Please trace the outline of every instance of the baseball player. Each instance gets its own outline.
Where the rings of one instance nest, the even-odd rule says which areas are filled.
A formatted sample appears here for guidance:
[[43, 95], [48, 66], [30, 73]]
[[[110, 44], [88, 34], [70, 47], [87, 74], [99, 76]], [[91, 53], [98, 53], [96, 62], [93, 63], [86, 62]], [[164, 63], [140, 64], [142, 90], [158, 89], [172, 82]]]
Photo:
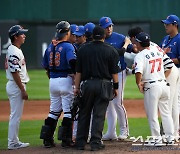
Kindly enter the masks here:
[[62, 110], [63, 110], [64, 113], [62, 122], [62, 126], [59, 133], [62, 133], [61, 140], [62, 138], [62, 142], [61, 147], [66, 147], [71, 146], [72, 142], [72, 122], [70, 108], [72, 104], [73, 96], [73, 79], [72, 77], [75, 72], [75, 65], [76, 57], [74, 48], [71, 43], [67, 42], [69, 38], [70, 34], [70, 24], [66, 21], [60, 21], [56, 26], [55, 40], [54, 38], [51, 43], [46, 50], [44, 55], [42, 64], [43, 66], [47, 71], [50, 79], [49, 82], [50, 98], [51, 102], [50, 107], [50, 111], [48, 116], [45, 120], [45, 124], [42, 128], [40, 138], [44, 140], [43, 141], [44, 147], [48, 148], [53, 147], [55, 146], [53, 137], [55, 129], [56, 129], [57, 122]]
[[79, 26], [78, 26], [76, 30], [73, 34], [76, 35], [76, 41], [75, 45], [77, 49], [79, 49], [83, 43], [84, 44], [86, 41], [85, 32], [84, 27], [85, 26], [81, 25]]
[[22, 148], [30, 146], [29, 145], [29, 143], [24, 143], [20, 141], [19, 140], [18, 136], [19, 130], [20, 119], [22, 115], [24, 104], [24, 100], [28, 100], [28, 95], [26, 91], [26, 85], [28, 81], [29, 83], [29, 77], [26, 68], [26, 64], [25, 59], [23, 53], [21, 49], [21, 45], [24, 44], [26, 38], [25, 34], [28, 30], [19, 25], [13, 25], [9, 30], [9, 38], [11, 39], [11, 43], [12, 43], [8, 48], [6, 56], [5, 66], [6, 72], [6, 76], [8, 80], [6, 87], [6, 89], [10, 104], [10, 117], [9, 121], [8, 138], [8, 148], [9, 150]]
[[[160, 21], [164, 24], [166, 32], [168, 35], [164, 37], [160, 46], [173, 61], [176, 66], [179, 70], [180, 73], [180, 70], [180, 39], [180, 35], [178, 31], [179, 24], [180, 22], [179, 18], [175, 15], [169, 15], [167, 18], [167, 19]], [[178, 117], [176, 115], [180, 113], [180, 87], [179, 84], [176, 84], [176, 86], [173, 86], [174, 92], [176, 92], [177, 90], [175, 89], [179, 88], [178, 91], [178, 98], [179, 111], [173, 107], [173, 116], [174, 118]], [[175, 127], [177, 130], [177, 123], [176, 122]], [[178, 134], [176, 133], [175, 133], [176, 135]], [[177, 87], [178, 85], [179, 87]]]
[[[119, 93], [118, 97], [112, 100], [112, 102], [110, 102], [107, 109], [107, 113], [108, 129], [106, 133], [107, 134], [104, 134], [102, 139], [105, 140], [112, 140], [117, 139], [116, 128], [116, 126], [117, 118], [120, 125], [120, 135], [117, 137], [120, 139], [126, 139], [129, 135], [129, 131], [127, 115], [126, 110], [123, 104], [123, 93], [126, 80], [126, 64], [124, 60], [124, 56], [123, 55], [119, 57], [120, 61], [119, 62], [119, 71], [118, 76], [119, 84], [118, 93]], [[106, 33], [105, 43], [106, 42], [110, 44], [118, 50], [119, 50], [122, 48], [128, 49], [127, 48], [127, 47], [130, 42], [124, 35], [113, 32], [113, 25], [112, 20], [108, 17], [102, 17], [99, 21], [100, 26], [104, 28]]]
[[134, 60], [135, 69], [136, 83], [138, 87], [140, 92], [144, 93], [144, 103], [145, 109], [150, 127], [151, 132], [151, 136], [155, 136], [155, 142], [151, 144], [157, 146], [158, 146], [162, 144], [162, 138], [160, 132], [160, 128], [158, 120], [158, 109], [159, 109], [165, 134], [167, 140], [167, 144], [171, 145], [174, 141], [173, 132], [174, 134], [173, 127], [173, 123], [168, 104], [168, 102], [170, 95], [170, 89], [165, 79], [163, 63], [163, 54], [164, 56], [163, 50], [156, 45], [151, 44], [151, 48], [150, 45], [150, 39], [149, 35], [143, 32], [142, 32], [137, 35], [136, 36], [136, 42], [135, 42], [137, 49], [139, 52], [136, 56]]
[[74, 33], [78, 27], [76, 24], [71, 24], [70, 27], [70, 33], [71, 31], [70, 36], [68, 41], [73, 44], [76, 42], [76, 35], [74, 35]]
[[86, 43], [89, 42], [91, 42], [93, 39], [93, 35], [92, 37], [94, 26], [95, 28], [95, 24], [91, 22], [90, 22], [86, 24], [85, 25], [84, 27], [86, 39]]
[[[174, 136], [178, 136], [179, 120], [178, 103], [178, 93], [179, 77], [179, 73], [177, 68], [172, 61], [167, 55], [168, 54], [164, 54], [163, 59], [163, 63], [165, 72], [166, 80], [170, 85], [170, 98], [169, 102], [168, 102], [171, 114], [173, 119], [174, 129]], [[132, 43], [135, 44], [135, 36], [141, 32], [143, 32], [143, 31], [140, 27], [137, 27], [130, 29], [128, 32], [129, 35]], [[150, 41], [150, 48], [152, 44], [152, 46], [153, 46], [157, 45], [156, 46], [158, 45]], [[170, 70], [170, 74], [169, 72], [168, 70]]]

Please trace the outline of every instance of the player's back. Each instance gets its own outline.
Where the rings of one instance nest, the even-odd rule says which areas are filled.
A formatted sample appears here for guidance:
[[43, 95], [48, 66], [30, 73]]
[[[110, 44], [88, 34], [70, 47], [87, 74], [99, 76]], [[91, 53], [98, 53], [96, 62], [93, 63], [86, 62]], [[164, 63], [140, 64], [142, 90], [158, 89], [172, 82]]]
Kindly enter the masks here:
[[160, 80], [165, 80], [164, 70], [163, 65], [163, 52], [161, 52], [158, 48], [158, 46], [152, 45], [147, 49], [145, 49], [139, 53], [137, 55], [135, 59], [136, 65], [136, 72], [141, 72], [143, 74], [142, 81], [145, 82]]

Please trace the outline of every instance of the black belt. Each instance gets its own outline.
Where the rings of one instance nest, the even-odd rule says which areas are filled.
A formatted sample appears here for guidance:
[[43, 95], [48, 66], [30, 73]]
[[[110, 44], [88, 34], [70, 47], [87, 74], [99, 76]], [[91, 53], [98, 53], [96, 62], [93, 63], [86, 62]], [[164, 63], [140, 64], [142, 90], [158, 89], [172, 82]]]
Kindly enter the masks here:
[[148, 82], [151, 84], [152, 83], [164, 81], [166, 82], [167, 81], [162, 79], [160, 80], [152, 81]]
[[101, 80], [108, 81], [106, 80], [111, 81], [110, 79], [102, 78], [95, 77], [91, 77], [86, 80]]

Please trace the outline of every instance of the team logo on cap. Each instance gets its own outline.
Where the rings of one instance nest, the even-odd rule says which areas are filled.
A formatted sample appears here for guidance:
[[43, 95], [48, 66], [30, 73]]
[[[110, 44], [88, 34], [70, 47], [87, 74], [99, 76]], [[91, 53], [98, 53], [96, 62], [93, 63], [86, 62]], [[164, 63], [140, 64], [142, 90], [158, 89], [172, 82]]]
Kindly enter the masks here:
[[107, 24], [109, 22], [108, 18], [106, 18], [105, 21]]
[[77, 31], [79, 31], [79, 27], [77, 25], [76, 30]]
[[88, 31], [88, 28], [86, 28], [86, 31]]

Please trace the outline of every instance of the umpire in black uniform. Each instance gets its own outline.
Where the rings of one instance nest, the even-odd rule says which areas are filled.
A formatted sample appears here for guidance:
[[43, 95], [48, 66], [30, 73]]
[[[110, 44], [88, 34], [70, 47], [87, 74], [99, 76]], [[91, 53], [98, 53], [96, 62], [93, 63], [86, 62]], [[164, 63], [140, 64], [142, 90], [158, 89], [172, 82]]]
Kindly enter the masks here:
[[[94, 41], [88, 43], [80, 48], [77, 55], [77, 66], [76, 73], [74, 95], [79, 95], [81, 90], [82, 98], [82, 105], [80, 111], [78, 122], [77, 134], [76, 141], [76, 146], [78, 150], [84, 150], [88, 137], [91, 113], [93, 109], [93, 115], [91, 133], [90, 145], [92, 151], [103, 149], [105, 146], [103, 145], [101, 140], [105, 117], [106, 111], [109, 101], [118, 95], [118, 59], [119, 56], [115, 48], [105, 43], [104, 44], [105, 34], [104, 29], [98, 26], [96, 26], [93, 31], [93, 37]], [[113, 79], [113, 85], [111, 80]], [[80, 82], [82, 83], [80, 87]]]

